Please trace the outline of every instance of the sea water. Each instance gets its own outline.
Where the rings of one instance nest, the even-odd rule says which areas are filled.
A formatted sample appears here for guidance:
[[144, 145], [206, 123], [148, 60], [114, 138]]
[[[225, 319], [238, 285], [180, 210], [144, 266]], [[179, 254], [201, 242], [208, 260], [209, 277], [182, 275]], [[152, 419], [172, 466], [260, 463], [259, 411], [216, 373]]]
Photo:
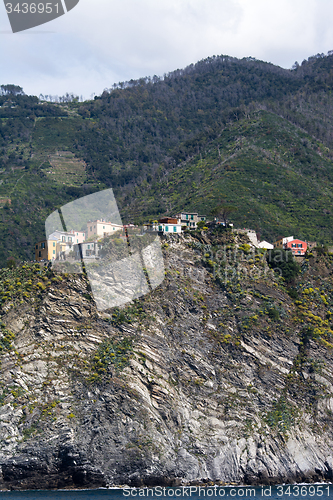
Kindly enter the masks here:
[[293, 499], [314, 500], [318, 500], [333, 499], [333, 484], [322, 483], [320, 484], [303, 484], [251, 487], [253, 486], [230, 486], [226, 487], [214, 486], [210, 486], [200, 487], [196, 486], [180, 487], [169, 487], [108, 489], [88, 490], [67, 490], [49, 491], [41, 490], [0, 492], [0, 500], [108, 500], [120, 500], [141, 498], [146, 499], [188, 499], [197, 500], [213, 498], [228, 498], [228, 500], [252, 499], [261, 500], [269, 499], [274, 500], [289, 500]]

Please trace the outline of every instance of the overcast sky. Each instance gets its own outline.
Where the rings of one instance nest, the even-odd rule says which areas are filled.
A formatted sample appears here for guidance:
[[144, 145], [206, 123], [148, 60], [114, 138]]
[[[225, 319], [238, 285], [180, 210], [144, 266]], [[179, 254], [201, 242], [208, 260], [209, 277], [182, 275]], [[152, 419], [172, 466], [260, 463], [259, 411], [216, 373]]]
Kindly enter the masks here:
[[[296, 60], [300, 62], [307, 57], [333, 49], [333, 0], [121, 0], [81, 0], [77, 6], [63, 16], [42, 26], [12, 35], [4, 4], [0, 1], [0, 84], [14, 83], [23, 87], [25, 92], [34, 95], [45, 94], [62, 95], [69, 91], [88, 98], [94, 93], [99, 94], [114, 83], [146, 76], [161, 75], [178, 68], [182, 68], [201, 59], [214, 55], [225, 54], [241, 58], [248, 55], [289, 69]], [[19, 0], [12, 0], [14, 5]]]

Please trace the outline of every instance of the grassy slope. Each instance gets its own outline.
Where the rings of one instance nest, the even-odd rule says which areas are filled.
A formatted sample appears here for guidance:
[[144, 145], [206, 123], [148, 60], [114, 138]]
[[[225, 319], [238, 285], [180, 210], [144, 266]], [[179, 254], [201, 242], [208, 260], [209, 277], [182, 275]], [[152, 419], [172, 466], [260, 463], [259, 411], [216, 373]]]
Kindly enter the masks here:
[[333, 195], [330, 189], [333, 177], [333, 163], [330, 157], [331, 152], [318, 141], [309, 136], [302, 130], [276, 115], [265, 111], [256, 112], [224, 129], [218, 138], [207, 145], [204, 152], [179, 165], [151, 187], [147, 185], [136, 189], [136, 198], [127, 208], [129, 214], [139, 219], [156, 216], [161, 212], [172, 213], [182, 209], [198, 210], [207, 214], [223, 199], [238, 208], [232, 218], [236, 226], [253, 228], [260, 232], [262, 238], [272, 240], [283, 234], [293, 234], [301, 238], [316, 239], [322, 242], [329, 242], [333, 240], [331, 205]]

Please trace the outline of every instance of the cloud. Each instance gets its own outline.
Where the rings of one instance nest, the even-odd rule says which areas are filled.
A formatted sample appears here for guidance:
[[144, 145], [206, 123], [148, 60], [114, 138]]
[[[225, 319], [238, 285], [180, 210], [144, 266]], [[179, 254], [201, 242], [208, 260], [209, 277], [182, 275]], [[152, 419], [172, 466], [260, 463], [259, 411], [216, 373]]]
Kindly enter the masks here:
[[27, 93], [62, 94], [68, 91], [83, 95], [88, 99], [93, 92], [100, 93], [115, 82], [156, 74], [160, 75], [212, 55], [226, 54], [238, 57], [252, 56], [285, 67], [319, 52], [326, 52], [333, 47], [333, 31], [330, 26], [333, 12], [333, 4], [327, 0], [281, 0], [277, 3], [270, 0], [157, 0], [80, 0], [79, 4], [67, 14], [37, 29], [15, 34], [8, 33], [10, 29], [5, 10], [0, 7], [0, 42], [2, 58], [0, 72], [0, 83], [15, 83], [22, 86]]

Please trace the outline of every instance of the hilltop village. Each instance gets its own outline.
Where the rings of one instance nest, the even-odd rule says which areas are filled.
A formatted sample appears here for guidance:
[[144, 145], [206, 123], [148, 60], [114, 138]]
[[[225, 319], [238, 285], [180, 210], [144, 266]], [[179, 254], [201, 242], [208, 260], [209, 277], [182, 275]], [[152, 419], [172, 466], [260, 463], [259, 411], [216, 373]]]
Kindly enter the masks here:
[[185, 231], [205, 230], [213, 226], [227, 226], [232, 230], [246, 233], [253, 247], [269, 250], [275, 248], [291, 250], [295, 258], [304, 258], [306, 251], [316, 247], [318, 243], [311, 241], [303, 241], [292, 236], [282, 237], [273, 243], [258, 240], [256, 232], [250, 229], [234, 229], [233, 224], [226, 221], [220, 221], [217, 217], [209, 221], [206, 216], [200, 215], [196, 212], [181, 212], [171, 217], [165, 217], [151, 221], [140, 228], [132, 224], [119, 225], [103, 219], [89, 220], [83, 229], [72, 229], [68, 231], [57, 230], [52, 233], [44, 240], [38, 242], [35, 246], [35, 260], [39, 262], [43, 261], [66, 260], [99, 259], [99, 254], [103, 244], [103, 238], [114, 235], [121, 239], [127, 239], [127, 230], [134, 229], [139, 232], [155, 232], [160, 235], [166, 235], [179, 234]]

